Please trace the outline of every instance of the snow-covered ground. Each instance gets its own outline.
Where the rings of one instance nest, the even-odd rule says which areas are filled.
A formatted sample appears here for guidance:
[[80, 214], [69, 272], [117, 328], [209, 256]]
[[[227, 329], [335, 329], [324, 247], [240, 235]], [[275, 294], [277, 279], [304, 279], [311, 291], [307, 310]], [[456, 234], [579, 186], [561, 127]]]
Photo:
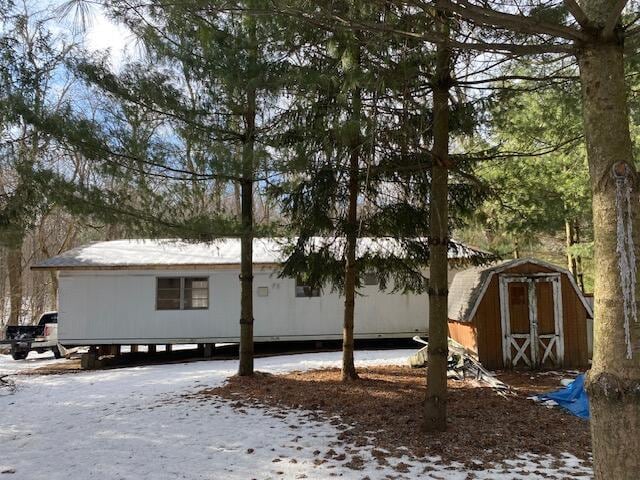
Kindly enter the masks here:
[[[37, 368], [65, 361], [67, 360], [56, 360], [54, 357], [52, 352], [47, 352], [39, 354], [32, 350], [29, 354], [26, 360], [18, 361], [13, 360], [10, 355], [6, 355], [0, 354], [0, 378], [4, 375], [9, 375], [27, 371]], [[0, 396], [3, 393], [0, 389]]]
[[[219, 385], [237, 370], [237, 361], [209, 361], [136, 367], [58, 375], [15, 375], [19, 371], [66, 360], [54, 360], [50, 354], [32, 354], [27, 362], [15, 362], [8, 356], [0, 355], [0, 376], [10, 374], [16, 388], [0, 387], [0, 479], [48, 480], [97, 478], [113, 480], [214, 479], [324, 479], [338, 476], [347, 479], [417, 478], [453, 480], [480, 479], [591, 478], [591, 471], [581, 466], [575, 458], [567, 457], [562, 467], [552, 460], [534, 457], [514, 459], [511, 467], [469, 472], [460, 465], [439, 465], [436, 459], [389, 459], [390, 466], [380, 466], [370, 454], [371, 448], [335, 444], [340, 431], [333, 425], [311, 420], [302, 412], [292, 411], [283, 416], [271, 414], [268, 409], [254, 408], [233, 409], [228, 402], [186, 397], [182, 395]], [[330, 352], [262, 358], [255, 361], [258, 370], [274, 373], [339, 365], [340, 353]], [[404, 363], [411, 350], [357, 351], [357, 365]], [[355, 449], [364, 462], [362, 470], [353, 470], [343, 464], [352, 460]], [[400, 461], [407, 465], [400, 472], [394, 468]], [[336, 452], [330, 459], [324, 455], [330, 448]]]

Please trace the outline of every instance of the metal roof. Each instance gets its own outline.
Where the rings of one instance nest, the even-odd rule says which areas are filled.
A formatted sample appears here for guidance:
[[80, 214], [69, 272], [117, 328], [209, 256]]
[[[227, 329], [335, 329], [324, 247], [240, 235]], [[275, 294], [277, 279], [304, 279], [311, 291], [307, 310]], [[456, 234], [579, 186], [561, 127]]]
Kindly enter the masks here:
[[471, 322], [480, 303], [494, 275], [514, 267], [528, 263], [541, 266], [566, 275], [571, 283], [588, 313], [589, 317], [593, 317], [592, 309], [575, 282], [572, 274], [567, 270], [556, 265], [533, 258], [524, 258], [497, 262], [489, 265], [471, 268], [458, 272], [455, 276], [449, 289], [448, 302], [448, 319], [460, 322]]
[[[236, 238], [227, 238], [206, 243], [196, 243], [173, 239], [141, 239], [119, 240], [97, 242], [78, 247], [36, 264], [31, 268], [52, 270], [77, 269], [157, 268], [165, 266], [201, 266], [240, 265], [240, 240]], [[286, 259], [285, 249], [293, 243], [296, 239], [278, 238], [256, 238], [253, 242], [253, 264], [279, 264]], [[390, 255], [401, 253], [402, 247], [399, 241], [389, 238], [360, 238], [358, 245], [359, 254], [368, 253], [386, 253]], [[448, 253], [450, 259], [470, 258], [476, 253], [483, 253], [455, 241]], [[340, 239], [332, 241], [331, 245], [338, 253], [344, 242]], [[327, 240], [317, 237], [312, 243], [317, 245], [326, 244]]]

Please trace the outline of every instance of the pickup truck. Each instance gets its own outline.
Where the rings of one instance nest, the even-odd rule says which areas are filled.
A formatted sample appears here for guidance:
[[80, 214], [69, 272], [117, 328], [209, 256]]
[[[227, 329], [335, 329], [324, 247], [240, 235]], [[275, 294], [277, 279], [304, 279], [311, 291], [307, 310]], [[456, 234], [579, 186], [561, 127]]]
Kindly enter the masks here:
[[6, 340], [0, 341], [0, 344], [7, 344], [11, 345], [11, 354], [14, 360], [21, 360], [26, 359], [30, 351], [34, 350], [40, 354], [50, 349], [54, 354], [55, 358], [61, 358], [64, 349], [58, 344], [57, 327], [58, 316], [57, 312], [47, 312], [41, 315], [37, 325], [17, 326], [8, 326], [6, 330]]

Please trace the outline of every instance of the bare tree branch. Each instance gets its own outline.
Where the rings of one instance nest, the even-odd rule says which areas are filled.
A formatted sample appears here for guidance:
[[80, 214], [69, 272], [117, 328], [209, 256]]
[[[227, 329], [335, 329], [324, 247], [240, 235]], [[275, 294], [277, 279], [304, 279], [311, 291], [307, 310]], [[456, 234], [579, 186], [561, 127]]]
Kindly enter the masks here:
[[606, 38], [610, 37], [613, 33], [618, 22], [621, 14], [628, 1], [629, 0], [618, 0], [609, 13], [609, 15], [605, 23], [602, 34]]
[[[300, 9], [285, 6], [272, 2], [273, 8], [269, 14], [280, 14], [299, 19], [311, 25], [330, 31], [348, 30], [365, 31], [376, 31], [436, 44], [441, 43], [446, 39], [437, 32], [429, 31], [411, 31], [392, 28], [382, 23], [364, 22], [329, 12], [323, 13], [316, 11], [311, 12]], [[454, 49], [469, 51], [476, 51], [517, 54], [522, 55], [553, 53], [562, 53], [575, 54], [575, 48], [572, 43], [560, 43], [544, 42], [533, 44], [523, 44], [484, 42], [450, 41], [450, 46]], [[244, 14], [261, 14], [265, 10], [241, 9]], [[538, 23], [524, 17], [513, 15], [513, 17], [522, 18], [525, 23], [533, 25]], [[564, 27], [572, 32], [582, 36], [583, 34], [577, 30], [568, 27]]]
[[580, 26], [584, 29], [587, 29], [591, 27], [591, 23], [585, 13], [575, 0], [564, 0], [564, 3], [567, 9]]
[[487, 7], [483, 7], [475, 5], [466, 0], [443, 0], [443, 8], [477, 24], [491, 26], [508, 29], [515, 32], [531, 34], [547, 35], [575, 41], [585, 41], [589, 40], [589, 35], [572, 27], [542, 21], [522, 15], [511, 14], [497, 11]]
[[506, 75], [504, 76], [498, 76], [485, 79], [473, 80], [462, 80], [456, 81], [456, 84], [463, 85], [476, 85], [478, 84], [503, 82], [515, 80], [521, 80], [539, 82], [550, 82], [554, 83], [563, 82], [569, 80], [574, 81], [579, 79], [579, 76], [575, 75], [542, 76], [544, 77], [537, 76], [517, 75]]
[[630, 38], [640, 33], [640, 26], [639, 26], [632, 29], [629, 29], [626, 33], [625, 38]]
[[[549, 43], [529, 44], [530, 45], [507, 43], [479, 42], [471, 42], [449, 41], [450, 46], [455, 49], [464, 50], [521, 54], [564, 53], [574, 53], [574, 46], [570, 44]], [[415, 39], [423, 40], [432, 43], [440, 43], [444, 41], [444, 38], [435, 32], [415, 32], [396, 29], [379, 23], [358, 22], [336, 15], [331, 15], [330, 18], [326, 18], [327, 23], [323, 26], [332, 30], [342, 28], [367, 31], [375, 31], [384, 32]], [[312, 20], [317, 25], [319, 25], [318, 17], [314, 15], [313, 20], [306, 16], [307, 20]]]
[[623, 28], [628, 32], [640, 18], [640, 13], [634, 16], [634, 18], [627, 23], [625, 24]]

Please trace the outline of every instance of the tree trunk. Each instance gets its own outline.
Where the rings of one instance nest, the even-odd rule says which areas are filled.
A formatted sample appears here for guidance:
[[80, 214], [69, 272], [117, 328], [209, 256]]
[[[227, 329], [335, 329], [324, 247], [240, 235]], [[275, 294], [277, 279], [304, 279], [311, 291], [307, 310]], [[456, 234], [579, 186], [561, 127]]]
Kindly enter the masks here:
[[10, 311], [7, 325], [12, 326], [19, 325], [20, 319], [22, 315], [23, 289], [23, 275], [22, 254], [21, 241], [20, 245], [7, 248], [7, 263], [9, 278], [10, 306]]
[[[447, 257], [448, 243], [448, 177], [449, 111], [448, 100], [451, 81], [450, 74], [451, 53], [447, 44], [437, 44], [436, 71], [433, 89], [433, 154], [431, 182], [430, 215], [430, 258], [429, 275], [430, 279], [429, 296], [429, 326], [426, 397], [424, 408], [424, 428], [426, 432], [446, 430], [447, 372], [448, 342], [448, 261]], [[443, 14], [438, 15], [448, 36], [447, 21]]]
[[574, 244], [575, 235], [572, 221], [566, 218], [565, 222], [566, 244], [567, 267], [577, 281], [578, 275], [576, 258], [574, 256], [571, 252], [571, 248]]
[[58, 273], [55, 271], [51, 271], [50, 274], [51, 286], [50, 284], [51, 303], [51, 307], [56, 310], [58, 309], [58, 287], [59, 289]]
[[[575, 257], [576, 263], [576, 268], [578, 277], [577, 278], [581, 291], [585, 293], [584, 280], [584, 276], [582, 262], [582, 258], [580, 254]], [[574, 243], [577, 244], [581, 243], [580, 227], [579, 223], [577, 221], [574, 225]]]
[[4, 334], [2, 328], [5, 323], [5, 312], [7, 308], [7, 304], [6, 300], [10, 297], [5, 294], [8, 280], [7, 249], [0, 244], [0, 310], [0, 335]]
[[241, 188], [241, 187], [236, 181], [233, 185], [234, 193], [234, 205], [235, 211], [234, 213], [241, 216], [242, 212]]
[[[592, 367], [588, 374], [587, 389], [590, 397], [594, 463], [596, 479], [636, 479], [640, 470], [640, 356], [639, 348], [640, 325], [637, 321], [637, 260], [640, 256], [640, 224], [638, 216], [638, 177], [633, 162], [624, 71], [623, 48], [615, 39], [596, 38], [593, 43], [584, 47], [578, 56], [581, 78], [585, 134], [593, 196], [593, 215], [595, 262], [595, 292], [594, 353]], [[586, 12], [597, 26], [616, 1], [592, 1], [584, 3]]]
[[218, 180], [214, 182], [213, 193], [213, 203], [215, 211], [219, 212], [222, 211], [223, 201], [223, 191], [226, 184], [222, 180]]
[[[356, 283], [357, 277], [357, 265], [356, 254], [358, 234], [358, 214], [357, 210], [359, 189], [359, 169], [361, 150], [361, 127], [362, 93], [358, 83], [357, 76], [360, 72], [361, 62], [361, 47], [356, 33], [352, 33], [353, 37], [349, 48], [352, 61], [350, 68], [345, 72], [350, 84], [357, 86], [352, 90], [351, 105], [351, 115], [349, 119], [351, 126], [351, 136], [349, 140], [349, 170], [347, 215], [345, 229], [346, 244], [345, 249], [345, 269], [343, 337], [342, 381], [349, 381], [358, 379], [354, 358], [354, 327]], [[355, 18], [359, 18], [360, 4], [357, 0], [352, 3], [352, 14]], [[351, 76], [356, 77], [355, 81], [349, 78]]]
[[[358, 378], [354, 361], [354, 326], [355, 304], [355, 293], [357, 273], [356, 252], [358, 233], [357, 203], [359, 190], [359, 161], [360, 145], [354, 145], [351, 150], [350, 157], [348, 195], [348, 206], [346, 232], [345, 273], [345, 290], [343, 332], [343, 346], [342, 381], [354, 380]], [[354, 116], [359, 116], [356, 110], [360, 111], [360, 92], [358, 88], [353, 99]]]
[[[245, 140], [243, 144], [242, 159], [241, 204], [241, 224], [242, 228], [241, 239], [241, 307], [240, 330], [239, 363], [239, 376], [246, 376], [253, 375], [254, 370], [253, 311], [253, 192], [256, 108], [256, 88], [250, 80], [246, 93], [245, 130]], [[251, 75], [256, 63], [257, 53], [255, 19], [249, 16], [247, 22], [249, 26], [249, 35], [252, 42], [249, 53], [249, 74]]]
[[252, 375], [254, 366], [253, 317], [253, 263], [252, 259], [253, 227], [252, 203], [253, 199], [252, 190], [252, 181], [244, 179], [241, 186], [242, 194], [242, 223], [241, 246], [241, 272], [240, 276], [241, 286], [241, 307], [240, 330], [239, 363], [239, 375], [244, 376]]

